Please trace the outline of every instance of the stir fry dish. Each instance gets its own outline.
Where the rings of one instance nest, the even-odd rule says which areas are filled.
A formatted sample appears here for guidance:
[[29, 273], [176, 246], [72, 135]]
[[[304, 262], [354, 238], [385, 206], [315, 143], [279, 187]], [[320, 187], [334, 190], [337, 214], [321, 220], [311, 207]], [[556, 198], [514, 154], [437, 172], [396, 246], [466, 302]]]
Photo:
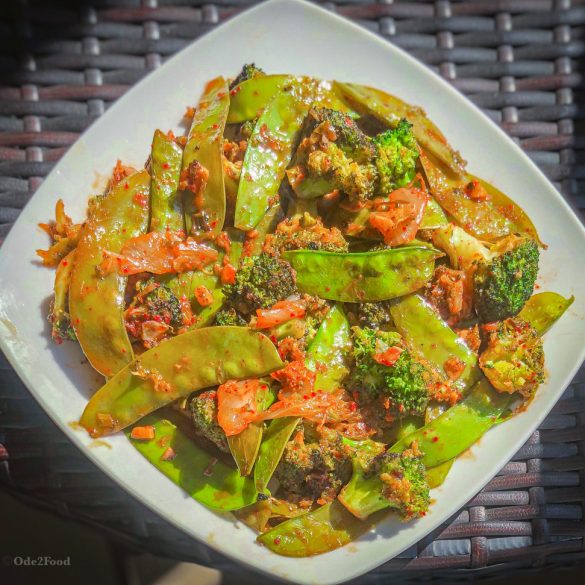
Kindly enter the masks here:
[[553, 292], [535, 292], [540, 255], [546, 249], [527, 214], [500, 190], [467, 172], [464, 160], [422, 110], [380, 90], [355, 84], [268, 73], [247, 64], [233, 81], [219, 76], [208, 83], [199, 102], [185, 112], [190, 128], [186, 136], [156, 130], [144, 169], [117, 163], [105, 192], [90, 199], [85, 222], [75, 225], [58, 200], [55, 220], [43, 225], [53, 245], [37, 252], [46, 266], [57, 268], [50, 321], [54, 342], [77, 341], [93, 368], [105, 377], [105, 383], [90, 399], [79, 421], [93, 438], [123, 432], [139, 453], [198, 502], [216, 511], [229, 512], [259, 532], [258, 542], [278, 554], [299, 557], [325, 553], [357, 538], [390, 513], [408, 523], [432, 512], [432, 489], [442, 484], [456, 459], [492, 428], [527, 407], [545, 378], [543, 336], [573, 301]]

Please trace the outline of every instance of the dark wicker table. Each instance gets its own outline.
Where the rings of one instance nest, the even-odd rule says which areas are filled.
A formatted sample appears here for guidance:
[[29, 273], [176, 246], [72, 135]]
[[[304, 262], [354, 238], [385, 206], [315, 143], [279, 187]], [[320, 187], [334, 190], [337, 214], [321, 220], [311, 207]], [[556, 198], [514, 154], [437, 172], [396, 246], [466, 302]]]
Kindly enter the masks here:
[[[248, 5], [248, 0], [218, 0], [214, 3], [185, 0], [94, 0], [71, 2], [60, 0], [3, 0], [0, 7], [0, 239], [4, 236], [35, 189], [71, 143], [128, 88], [178, 50]], [[585, 2], [581, 0], [435, 0], [401, 1], [339, 0], [326, 6], [394, 42], [429, 65], [480, 106], [518, 142], [576, 208], [585, 209], [585, 85], [579, 61], [585, 53]], [[549, 417], [493, 481], [446, 524], [401, 555], [359, 582], [384, 582], [391, 576], [406, 580], [428, 579], [430, 574], [447, 582], [547, 566], [585, 562], [585, 372], [583, 368]], [[45, 415], [0, 354], [0, 486], [32, 504], [96, 526], [130, 548], [233, 570], [231, 562], [190, 539], [134, 500], [98, 470], [62, 434]]]

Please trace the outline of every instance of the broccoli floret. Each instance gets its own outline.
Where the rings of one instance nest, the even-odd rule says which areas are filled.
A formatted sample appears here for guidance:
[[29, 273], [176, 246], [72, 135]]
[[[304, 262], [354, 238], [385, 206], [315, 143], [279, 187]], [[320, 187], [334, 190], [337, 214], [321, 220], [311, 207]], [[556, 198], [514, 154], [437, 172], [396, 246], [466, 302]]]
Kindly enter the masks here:
[[369, 199], [373, 196], [377, 178], [376, 168], [371, 164], [360, 164], [349, 157], [334, 142], [330, 142], [321, 150], [315, 150], [308, 155], [306, 165], [309, 177], [302, 182], [301, 192], [306, 192], [326, 194], [336, 189], [346, 194], [352, 202], [362, 202]]
[[416, 165], [419, 154], [415, 137], [412, 132], [412, 125], [403, 118], [394, 129], [386, 131], [374, 137], [373, 141], [377, 147], [377, 151], [375, 163], [378, 174], [377, 194], [388, 194], [397, 188], [404, 186], [411, 182], [415, 178]]
[[376, 148], [371, 138], [364, 133], [357, 125], [355, 121], [345, 113], [335, 110], [327, 108], [313, 108], [306, 117], [302, 133], [303, 136], [309, 136], [320, 126], [325, 123], [327, 124], [326, 130], [334, 133], [328, 134], [331, 138], [342, 151], [346, 155], [354, 161], [361, 164], [371, 162], [376, 153]]
[[297, 292], [296, 285], [296, 274], [289, 263], [273, 256], [264, 253], [257, 256], [245, 257], [240, 265], [236, 275], [236, 280], [234, 284], [224, 286], [223, 291], [226, 297], [226, 305], [233, 308], [239, 313], [244, 316], [252, 314], [256, 309], [267, 308]]
[[182, 326], [183, 322], [183, 318], [180, 301], [168, 286], [155, 282], [153, 278], [141, 284], [138, 291], [139, 293], [153, 286], [152, 290], [143, 296], [143, 306], [147, 309], [148, 315], [154, 318], [159, 317], [165, 323], [177, 328]]
[[378, 329], [382, 326], [392, 322], [388, 304], [389, 303], [383, 301], [381, 302], [367, 302], [357, 304], [355, 312], [358, 323], [361, 327], [366, 327], [374, 329]]
[[339, 501], [357, 518], [363, 519], [380, 510], [387, 508], [395, 509], [404, 521], [424, 516], [428, 510], [430, 503], [429, 486], [426, 479], [425, 468], [421, 461], [421, 455], [414, 447], [399, 453], [386, 451], [374, 457], [369, 464], [364, 465], [357, 456], [353, 461], [353, 474], [350, 481], [339, 494]]
[[234, 308], [225, 308], [227, 309], [222, 309], [216, 314], [215, 319], [215, 325], [222, 326], [246, 326], [247, 324], [245, 320], [240, 316]]
[[509, 318], [497, 325], [497, 329], [489, 334], [487, 346], [479, 358], [479, 363], [484, 373], [491, 383], [499, 392], [512, 393], [518, 392], [525, 397], [530, 397], [544, 380], [544, 353], [542, 340], [535, 329], [527, 322], [519, 318]]
[[259, 68], [253, 63], [243, 65], [242, 69], [234, 80], [230, 84], [229, 89], [232, 89], [241, 83], [250, 79], [257, 77], [264, 76], [265, 74], [263, 70]]
[[490, 261], [479, 264], [474, 274], [473, 284], [475, 309], [481, 321], [486, 322], [498, 321], [518, 314], [532, 294], [538, 273], [539, 251], [536, 242], [531, 238], [511, 235], [501, 240], [490, 250], [494, 255]]
[[536, 242], [528, 236], [509, 235], [500, 240], [490, 248], [461, 228], [453, 225], [449, 225], [433, 231], [433, 243], [447, 252], [454, 268], [460, 268], [473, 278], [473, 303], [477, 314], [481, 322], [491, 322], [498, 321], [517, 315], [532, 294], [538, 271], [539, 251]]
[[388, 398], [391, 411], [400, 416], [409, 415], [423, 415], [428, 399], [428, 392], [423, 378], [424, 370], [420, 364], [412, 359], [411, 353], [403, 346], [401, 336], [395, 332], [388, 332], [365, 328], [353, 327], [354, 345], [353, 350], [355, 365], [351, 378], [351, 387], [359, 393], [363, 400], [372, 400], [384, 395]]
[[281, 489], [286, 493], [301, 499], [306, 498], [314, 499], [321, 498], [328, 500], [334, 499], [341, 488], [349, 480], [351, 473], [351, 462], [348, 454], [342, 443], [341, 435], [324, 427], [320, 432], [308, 423], [303, 423], [295, 432], [292, 439], [287, 443], [280, 461], [275, 471], [275, 478], [279, 481]]
[[189, 405], [196, 434], [208, 440], [214, 444], [222, 451], [229, 452], [229, 448], [226, 435], [218, 423], [217, 416], [217, 394], [215, 390], [208, 390], [194, 395], [191, 399]]
[[286, 219], [279, 224], [274, 233], [267, 235], [263, 250], [269, 253], [279, 255], [284, 251], [300, 249], [321, 250], [336, 252], [347, 252], [348, 244], [338, 228], [325, 228], [320, 218], [315, 218], [306, 212], [302, 215]]

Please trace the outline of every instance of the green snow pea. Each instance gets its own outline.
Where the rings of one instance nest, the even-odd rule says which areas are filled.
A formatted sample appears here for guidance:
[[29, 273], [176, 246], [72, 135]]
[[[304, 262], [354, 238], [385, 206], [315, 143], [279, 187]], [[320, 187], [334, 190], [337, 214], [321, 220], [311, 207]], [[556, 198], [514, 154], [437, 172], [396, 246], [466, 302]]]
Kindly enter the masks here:
[[435, 229], [447, 224], [448, 220], [446, 214], [436, 200], [431, 196], [429, 196], [427, 204], [425, 208], [419, 229]]
[[265, 335], [240, 327], [224, 326], [196, 329], [164, 341], [156, 347], [145, 352], [120, 371], [93, 395], [86, 407], [80, 421], [92, 436], [97, 437], [113, 433], [124, 428], [161, 407], [196, 390], [218, 385], [229, 379], [244, 379], [261, 377], [284, 366], [274, 345]]
[[314, 389], [324, 391], [332, 391], [338, 388], [348, 373], [348, 358], [352, 345], [349, 323], [341, 306], [335, 304], [328, 312], [310, 345], [305, 361], [308, 369], [315, 371], [319, 363], [327, 366], [323, 372], [317, 372]]
[[[309, 369], [314, 370], [318, 362], [330, 366], [327, 371], [317, 374], [315, 388], [325, 391], [336, 390], [347, 373], [347, 355], [351, 345], [351, 341], [348, 321], [341, 307], [335, 305], [327, 313], [307, 351], [306, 364]], [[301, 419], [297, 417], [286, 417], [272, 420], [265, 433], [255, 467], [254, 474], [256, 489], [261, 493], [266, 493], [268, 484], [282, 456], [285, 446]]]
[[245, 231], [255, 228], [275, 199], [287, 166], [291, 158], [293, 143], [299, 131], [309, 106], [308, 98], [312, 92], [314, 84], [302, 85], [293, 83], [277, 92], [261, 114], [256, 123], [245, 153], [238, 190], [235, 214], [235, 227]]
[[422, 108], [411, 105], [394, 96], [377, 89], [361, 85], [335, 81], [333, 87], [359, 111], [365, 112], [377, 118], [394, 128], [401, 118], [406, 118], [413, 126], [413, 132], [416, 139], [421, 146], [431, 152], [454, 172], [459, 175], [463, 174], [465, 169], [465, 161], [461, 158], [460, 154], [451, 147], [442, 133], [438, 128], [426, 115]]
[[550, 328], [572, 304], [574, 300], [574, 295], [567, 299], [554, 292], [543, 292], [534, 295], [529, 299], [521, 311], [518, 316], [531, 324], [537, 331], [541, 335], [547, 332]]
[[177, 231], [185, 229], [182, 205], [182, 201], [177, 194], [183, 152], [180, 146], [175, 141], [159, 130], [155, 130], [151, 151], [151, 164], [150, 169], [152, 177], [151, 182], [151, 207], [150, 230], [162, 232], [166, 230]]
[[430, 489], [434, 489], [438, 487], [443, 484], [452, 466], [456, 459], [451, 459], [437, 466], [430, 468], [426, 470], [426, 478]]
[[[130, 439], [131, 428], [124, 431], [132, 444], [145, 458], [174, 483], [180, 487], [194, 499], [212, 509], [224, 511], [238, 510], [255, 502], [257, 494], [251, 479], [241, 477], [237, 470], [218, 460], [197, 445], [184, 418], [176, 412], [170, 410], [163, 415], [154, 413], [144, 418], [139, 425], [153, 425], [155, 432], [155, 438], [148, 441]], [[163, 459], [163, 454], [170, 448], [174, 453], [174, 457]]]
[[[261, 445], [264, 427], [264, 423], [260, 421], [249, 424], [243, 431], [236, 435], [228, 436], [227, 440], [230, 451], [242, 476], [249, 476], [253, 468]], [[271, 405], [275, 398], [275, 394], [270, 387], [269, 382], [265, 382], [265, 390], [261, 389], [256, 395], [256, 400], [259, 411], [263, 411]]]
[[366, 521], [359, 520], [348, 511], [339, 501], [335, 500], [304, 515], [285, 521], [274, 528], [257, 537], [257, 541], [279, 555], [291, 557], [306, 557], [324, 553], [341, 547], [351, 542], [367, 532], [383, 517], [384, 513], [371, 515]]
[[58, 343], [64, 339], [71, 339], [70, 319], [68, 303], [71, 278], [74, 266], [76, 250], [73, 249], [60, 261], [56, 269], [54, 284], [54, 297], [51, 308], [50, 319], [52, 327], [52, 336]]
[[434, 260], [442, 254], [431, 248], [410, 246], [370, 252], [346, 253], [305, 250], [288, 251], [283, 254], [284, 258], [291, 263], [297, 274], [297, 285], [300, 291], [327, 299], [345, 302], [359, 302], [387, 300], [408, 294], [417, 290], [431, 279], [434, 269]]
[[148, 221], [148, 207], [142, 204], [145, 195], [149, 194], [150, 176], [147, 171], [140, 171], [123, 180], [101, 199], [81, 229], [69, 291], [69, 306], [72, 324], [82, 349], [92, 366], [104, 376], [112, 376], [133, 360], [133, 351], [124, 323], [124, 296], [127, 278], [115, 272], [101, 276], [97, 270], [102, 261], [104, 249], [118, 254], [125, 241], [146, 232]]
[[270, 206], [255, 228], [257, 234], [255, 238], [247, 241], [245, 245], [245, 255], [254, 256], [261, 254], [267, 235], [274, 232], [278, 223], [284, 219], [284, 215], [279, 201]]
[[395, 326], [413, 352], [427, 364], [431, 366], [442, 378], [446, 378], [444, 367], [445, 363], [451, 358], [456, 358], [465, 364], [465, 368], [454, 384], [462, 391], [469, 389], [481, 376], [481, 371], [477, 363], [477, 356], [464, 342], [443, 320], [431, 306], [419, 295], [410, 295], [399, 300], [391, 306], [390, 310]]
[[182, 171], [186, 172], [193, 163], [198, 162], [210, 173], [202, 194], [194, 196], [189, 190], [184, 192], [187, 231], [195, 235], [217, 235], [222, 231], [226, 212], [226, 200], [222, 156], [223, 135], [230, 103], [228, 84], [222, 76], [208, 82], [194, 115], [186, 144], [183, 152]]
[[227, 124], [239, 123], [256, 118], [280, 89], [286, 84], [294, 79], [288, 75], [265, 75], [246, 80], [238, 85], [230, 91], [230, 103], [229, 112], [227, 120]]

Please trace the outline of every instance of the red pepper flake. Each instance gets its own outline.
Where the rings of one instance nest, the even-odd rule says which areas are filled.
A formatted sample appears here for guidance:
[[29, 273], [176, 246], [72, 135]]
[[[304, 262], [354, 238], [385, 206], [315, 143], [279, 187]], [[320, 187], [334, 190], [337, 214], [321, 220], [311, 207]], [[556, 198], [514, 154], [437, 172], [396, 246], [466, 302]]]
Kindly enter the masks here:
[[63, 260], [62, 263], [63, 266], [67, 266], [68, 264], [69, 263], [65, 260]]
[[168, 447], [164, 452], [160, 459], [163, 461], [170, 461], [176, 458], [176, 452], [170, 447]]
[[147, 194], [140, 192], [136, 193], [133, 199], [135, 203], [136, 203], [143, 208], [147, 206], [148, 202], [148, 198]]
[[169, 169], [170, 167], [169, 163], [165, 163], [167, 162], [163, 163], [163, 165], [162, 165], [164, 169]]
[[274, 540], [274, 544], [277, 545], [279, 545], [281, 541], [281, 538], [280, 537], [276, 537]]
[[240, 91], [241, 91], [241, 87], [242, 86], [238, 85], [230, 91], [230, 96], [234, 96], [235, 95]]
[[127, 189], [125, 190], [129, 189], [129, 184], [126, 182], [124, 185], [124, 189]]
[[438, 436], [434, 436], [432, 439], [432, 443], [433, 441], [434, 443], [439, 441], [439, 437]]

